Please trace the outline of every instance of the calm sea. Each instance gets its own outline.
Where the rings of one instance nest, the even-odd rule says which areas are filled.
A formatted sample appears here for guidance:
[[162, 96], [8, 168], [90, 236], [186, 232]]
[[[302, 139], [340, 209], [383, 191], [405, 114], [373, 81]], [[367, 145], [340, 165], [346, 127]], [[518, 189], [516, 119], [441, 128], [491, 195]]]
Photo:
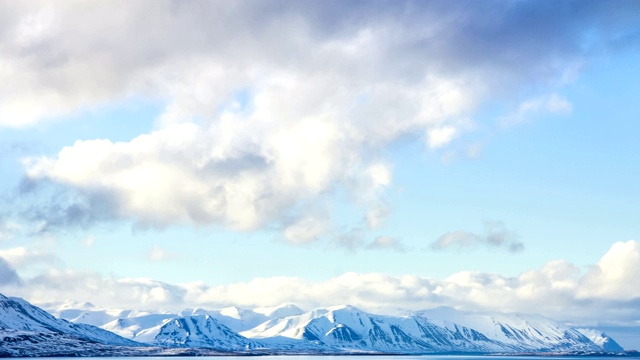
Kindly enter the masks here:
[[[612, 357], [598, 356], [494, 356], [472, 355], [393, 355], [389, 356], [385, 355], [353, 355], [331, 356], [291, 355], [289, 356], [212, 356], [213, 360], [249, 360], [253, 359], [258, 360], [348, 360], [375, 360], [612, 360]], [[195, 360], [196, 357], [170, 356], [158, 357], [147, 356], [149, 357], [100, 357], [94, 359], [107, 360]], [[56, 357], [54, 358], [38, 358], [40, 359], [63, 360], [61, 359], [78, 360], [78, 357]], [[624, 357], [622, 358], [634, 359], [634, 357]]]

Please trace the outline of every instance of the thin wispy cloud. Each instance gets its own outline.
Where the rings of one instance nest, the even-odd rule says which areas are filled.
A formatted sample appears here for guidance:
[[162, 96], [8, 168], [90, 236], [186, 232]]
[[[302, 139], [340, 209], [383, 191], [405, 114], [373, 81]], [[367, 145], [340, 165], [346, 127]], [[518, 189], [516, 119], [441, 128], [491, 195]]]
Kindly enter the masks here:
[[384, 236], [378, 236], [370, 243], [366, 247], [367, 250], [392, 250], [400, 252], [405, 252], [407, 250], [404, 244], [398, 239], [392, 237]]
[[484, 233], [478, 234], [471, 232], [458, 230], [446, 233], [441, 236], [430, 245], [431, 250], [444, 250], [448, 249], [461, 250], [467, 250], [484, 247], [491, 248], [501, 248], [513, 253], [516, 253], [524, 250], [524, 243], [519, 241], [519, 237], [515, 232], [508, 230], [502, 222], [484, 222]]

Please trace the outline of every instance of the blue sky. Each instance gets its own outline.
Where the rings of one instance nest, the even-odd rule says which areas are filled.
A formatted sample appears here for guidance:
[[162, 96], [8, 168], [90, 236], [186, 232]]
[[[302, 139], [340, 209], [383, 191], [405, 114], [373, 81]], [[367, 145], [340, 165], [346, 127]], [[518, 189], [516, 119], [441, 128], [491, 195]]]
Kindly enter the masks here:
[[0, 291], [36, 302], [65, 300], [90, 301], [104, 306], [170, 309], [191, 306], [263, 306], [292, 301], [308, 308], [347, 302], [380, 312], [448, 305], [467, 310], [536, 312], [577, 325], [640, 327], [639, 290], [631, 285], [640, 274], [640, 186], [640, 131], [639, 6], [633, 1], [374, 2], [246, 2], [188, 3], [158, 2], [76, 4], [68, 1], [56, 3], [4, 4], [0, 29], [0, 201]]

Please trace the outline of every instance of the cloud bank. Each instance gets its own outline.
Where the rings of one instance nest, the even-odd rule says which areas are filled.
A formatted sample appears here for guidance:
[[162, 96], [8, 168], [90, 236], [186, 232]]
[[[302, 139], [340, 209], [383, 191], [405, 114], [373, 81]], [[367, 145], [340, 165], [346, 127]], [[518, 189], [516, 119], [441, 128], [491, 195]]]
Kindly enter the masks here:
[[[440, 150], [474, 128], [473, 113], [482, 103], [520, 101], [511, 94], [536, 92], [536, 87], [555, 88], [593, 56], [633, 45], [633, 37], [625, 36], [636, 28], [639, 10], [633, 1], [618, 1], [615, 7], [594, 1], [537, 2], [413, 1], [394, 2], [326, 1], [317, 3], [274, 1], [254, 2], [236, 1], [77, 2], [2, 4], [0, 27], [0, 127], [28, 127], [108, 104], [116, 104], [135, 98], [157, 101], [164, 106], [153, 130], [122, 143], [104, 139], [80, 140], [52, 156], [25, 158], [26, 188], [36, 192], [46, 184], [55, 184], [71, 194], [64, 199], [43, 200], [29, 214], [50, 229], [121, 219], [133, 221], [137, 226], [161, 228], [179, 223], [224, 225], [239, 231], [269, 227], [282, 229], [284, 238], [296, 244], [314, 241], [333, 229], [328, 213], [333, 193], [345, 192], [370, 229], [379, 227], [388, 211], [383, 190], [392, 185], [392, 165], [385, 161], [384, 148], [406, 137], [422, 139], [428, 149]], [[536, 110], [565, 111], [571, 106], [560, 94], [527, 103], [515, 110], [518, 118]]]
[[246, 282], [213, 286], [200, 282], [172, 284], [150, 279], [115, 278], [67, 270], [53, 269], [31, 278], [16, 279], [10, 258], [0, 263], [1, 272], [11, 275], [0, 286], [2, 291], [41, 303], [72, 298], [77, 301], [89, 301], [103, 306], [178, 310], [185, 307], [199, 306], [213, 308], [228, 306], [255, 307], [291, 302], [308, 309], [344, 303], [354, 305], [370, 311], [395, 313], [403, 309], [416, 310], [441, 306], [453, 306], [462, 310], [537, 313], [578, 324], [593, 326], [594, 313], [598, 314], [597, 320], [600, 324], [633, 325], [640, 321], [640, 288], [633, 286], [640, 275], [640, 241], [615, 242], [598, 262], [585, 271], [563, 260], [550, 261], [538, 269], [528, 271], [514, 277], [507, 277], [496, 274], [467, 271], [458, 272], [444, 279], [435, 279], [417, 275], [394, 276], [376, 273], [363, 274], [348, 273], [322, 281], [310, 281], [294, 277], [255, 278]]

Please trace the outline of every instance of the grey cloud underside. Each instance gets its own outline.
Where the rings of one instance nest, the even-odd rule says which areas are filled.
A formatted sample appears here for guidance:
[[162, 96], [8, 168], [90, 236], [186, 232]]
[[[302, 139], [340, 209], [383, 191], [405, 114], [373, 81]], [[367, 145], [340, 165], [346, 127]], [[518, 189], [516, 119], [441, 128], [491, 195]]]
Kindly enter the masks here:
[[[388, 47], [379, 52], [388, 59], [388, 71], [378, 75], [408, 81], [421, 78], [420, 72], [430, 68], [424, 63], [451, 71], [467, 71], [482, 67], [498, 69], [527, 76], [534, 76], [554, 70], [552, 60], [563, 61], [600, 49], [598, 45], [618, 45], [626, 40], [633, 44], [638, 7], [634, 1], [616, 1], [616, 7], [596, 1], [532, 2], [476, 2], [472, 1], [390, 2], [329, 1], [320, 3], [269, 1], [258, 4], [242, 1], [209, 3], [205, 2], [187, 3], [163, 1], [127, 3], [116, 6], [111, 3], [101, 3], [93, 9], [88, 6], [64, 9], [64, 16], [86, 15], [79, 22], [89, 24], [95, 20], [105, 27], [88, 26], [84, 33], [61, 33], [67, 41], [62, 44], [47, 38], [23, 48], [9, 48], [6, 53], [28, 60], [35, 68], [53, 71], [70, 63], [89, 63], [102, 57], [111, 60], [100, 64], [102, 69], [121, 75], [115, 78], [92, 78], [114, 86], [122, 86], [129, 74], [187, 55], [196, 56], [205, 55], [214, 61], [233, 56], [237, 68], [247, 68], [257, 61], [296, 67], [305, 66], [300, 60], [309, 60], [305, 37], [317, 45], [329, 40], [353, 37], [357, 31], [368, 28], [385, 28], [396, 41], [379, 44]], [[5, 11], [3, 41], [10, 43], [11, 30], [26, 12], [22, 5]], [[85, 86], [61, 86], [80, 79], [51, 78], [46, 80], [62, 80], [58, 90], [80, 90]], [[107, 5], [115, 15], [106, 16], [98, 10]], [[586, 30], [595, 27], [600, 31], [588, 39]], [[309, 71], [323, 69], [312, 62]]]
[[21, 283], [21, 280], [15, 269], [13, 269], [7, 261], [0, 256], [0, 286], [13, 285], [17, 285]]
[[[86, 227], [117, 219], [128, 219], [142, 227], [164, 227], [180, 222], [224, 225], [247, 231], [271, 225], [297, 236], [293, 243], [326, 236], [328, 199], [338, 190], [347, 190], [362, 215], [379, 214], [367, 226], [375, 229], [387, 213], [383, 189], [392, 182], [367, 171], [383, 163], [385, 147], [397, 139], [423, 138], [433, 130], [440, 134], [460, 134], [472, 128], [466, 120], [478, 106], [488, 101], [510, 100], [537, 87], [561, 83], [563, 77], [595, 56], [637, 46], [640, 9], [634, 1], [618, 1], [614, 7], [597, 1], [523, 1], [503, 2], [397, 1], [243, 2], [142, 2], [92, 2], [22, 3], [5, 7], [0, 16], [0, 63], [8, 64], [0, 90], [0, 125], [22, 127], [133, 97], [161, 100], [166, 106], [157, 120], [159, 129], [122, 144], [104, 141], [78, 142], [52, 157], [26, 159], [26, 187], [37, 198], [48, 181], [61, 186], [25, 211], [30, 218], [50, 228]], [[354, 246], [351, 238], [338, 236], [347, 247]], [[148, 183], [133, 181], [153, 172]], [[510, 242], [512, 252], [522, 249], [518, 242]], [[505, 242], [498, 238], [486, 238], [486, 243]], [[437, 143], [445, 146], [453, 137], [448, 136]], [[154, 185], [158, 195], [144, 195]], [[243, 96], [247, 104], [233, 104]]]

